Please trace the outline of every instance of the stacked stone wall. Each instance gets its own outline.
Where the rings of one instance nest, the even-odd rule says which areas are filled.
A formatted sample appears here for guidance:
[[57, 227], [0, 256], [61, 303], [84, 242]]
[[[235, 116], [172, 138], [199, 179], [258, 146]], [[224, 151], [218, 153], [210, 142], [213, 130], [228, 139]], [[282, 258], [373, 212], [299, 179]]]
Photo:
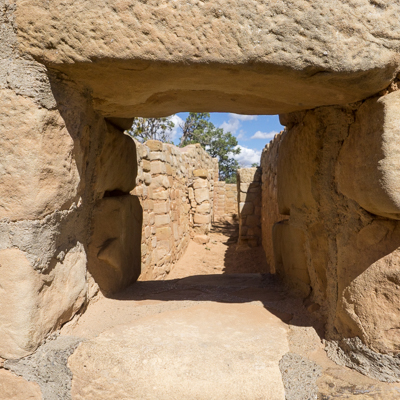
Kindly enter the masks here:
[[142, 144], [136, 141], [138, 164], [138, 175], [136, 181], [137, 186], [131, 193], [139, 198], [143, 211], [143, 221], [141, 254], [142, 260], [140, 280], [163, 279], [170, 271], [174, 264], [182, 255], [186, 249], [191, 238], [206, 241], [206, 236], [210, 229], [213, 214], [214, 178], [218, 166], [212, 158], [198, 145], [191, 145], [184, 148], [152, 140]]
[[228, 184], [222, 181], [218, 181], [220, 182], [215, 182], [214, 209], [214, 218], [216, 221], [221, 220], [231, 221], [236, 221], [238, 217], [237, 187], [237, 184]]
[[262, 237], [262, 244], [270, 270], [273, 274], [275, 271], [275, 262], [273, 248], [272, 233], [274, 224], [288, 218], [279, 212], [277, 192], [277, 173], [279, 152], [279, 148], [282, 140], [283, 132], [277, 134], [271, 142], [266, 145], [262, 153], [260, 165], [262, 170], [262, 207], [261, 211]]
[[237, 186], [239, 210], [239, 234], [238, 245], [248, 245], [251, 247], [256, 247], [260, 244], [261, 238], [261, 168], [245, 168], [237, 170]]

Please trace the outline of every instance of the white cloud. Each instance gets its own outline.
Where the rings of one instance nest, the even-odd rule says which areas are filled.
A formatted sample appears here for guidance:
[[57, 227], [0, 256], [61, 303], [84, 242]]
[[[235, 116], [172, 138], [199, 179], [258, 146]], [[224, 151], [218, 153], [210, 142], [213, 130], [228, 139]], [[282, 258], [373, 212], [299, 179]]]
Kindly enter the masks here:
[[230, 132], [235, 135], [240, 126], [240, 121], [237, 119], [231, 118], [230, 117], [229, 122], [224, 121], [220, 126], [224, 131], [225, 132]]
[[237, 139], [240, 140], [246, 139], [245, 138], [245, 136], [246, 132], [242, 130], [241, 129], [238, 135], [237, 134]]
[[184, 120], [177, 115], [175, 114], [167, 118], [170, 120], [174, 123], [174, 127], [171, 132], [171, 140], [173, 140], [178, 136], [176, 135], [181, 134], [181, 130], [180, 126], [184, 124]]
[[257, 115], [244, 115], [231, 113], [229, 114], [232, 119], [237, 119], [242, 121], [246, 121], [255, 120], [257, 119]]
[[251, 138], [252, 139], [273, 139], [274, 137], [278, 132], [273, 131], [268, 133], [266, 132], [257, 131]]
[[260, 162], [261, 154], [261, 150], [252, 149], [244, 147], [245, 146], [238, 145], [238, 146], [241, 150], [242, 151], [238, 154], [232, 156], [240, 163], [238, 164], [242, 167], [251, 167], [252, 164], [255, 163], [259, 164]]

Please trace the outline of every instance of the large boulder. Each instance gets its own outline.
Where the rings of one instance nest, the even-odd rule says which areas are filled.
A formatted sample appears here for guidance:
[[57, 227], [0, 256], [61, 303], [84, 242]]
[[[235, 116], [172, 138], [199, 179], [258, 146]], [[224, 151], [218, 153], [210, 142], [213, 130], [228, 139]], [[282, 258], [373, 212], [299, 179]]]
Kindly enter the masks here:
[[336, 175], [339, 190], [348, 197], [354, 200], [363, 208], [373, 214], [393, 219], [400, 219], [400, 126], [400, 90], [378, 98], [373, 98], [365, 102], [357, 112], [356, 121], [350, 128], [350, 135], [345, 141], [338, 160]]
[[78, 202], [81, 182], [81, 172], [78, 167], [82, 154], [76, 146], [61, 115], [56, 111], [51, 111], [37, 105], [29, 98], [25, 98], [10, 90], [0, 90], [0, 200], [0, 220], [6, 218], [10, 220], [33, 219], [39, 219], [57, 210], [69, 209], [73, 202]]
[[54, 262], [51, 269], [43, 274], [33, 268], [25, 253], [16, 248], [0, 250], [0, 286], [1, 290], [0, 303], [0, 337], [0, 357], [11, 359], [23, 357], [33, 352], [48, 333], [58, 328], [72, 317], [81, 307], [86, 299], [87, 284], [86, 279], [86, 256], [83, 246], [79, 243], [65, 254], [59, 254], [59, 260]]

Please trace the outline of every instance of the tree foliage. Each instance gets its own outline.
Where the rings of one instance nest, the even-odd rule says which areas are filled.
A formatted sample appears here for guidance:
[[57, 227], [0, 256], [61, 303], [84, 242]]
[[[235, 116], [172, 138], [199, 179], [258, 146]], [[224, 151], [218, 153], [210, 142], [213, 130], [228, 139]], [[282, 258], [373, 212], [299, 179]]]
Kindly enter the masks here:
[[[189, 113], [187, 120], [179, 127], [183, 130], [179, 145], [182, 147], [191, 144], [198, 143], [214, 158], [218, 158], [219, 164], [220, 179], [230, 183], [236, 183], [236, 171], [239, 167], [238, 161], [232, 157], [240, 152], [237, 140], [230, 132], [224, 132], [222, 128], [217, 128], [210, 121], [210, 113]], [[172, 135], [172, 131], [175, 125], [169, 118], [146, 118], [138, 117], [133, 119], [133, 124], [131, 128], [127, 133], [142, 143], [148, 140], [157, 140], [171, 143]]]
[[130, 135], [142, 143], [148, 140], [158, 140], [164, 142], [171, 142], [171, 137], [172, 131], [175, 125], [172, 121], [165, 117], [161, 118], [147, 118], [137, 117], [133, 119], [133, 124], [130, 130], [127, 131], [129, 135]]
[[179, 146], [185, 146], [189, 144], [198, 143], [213, 157], [218, 158], [219, 162], [220, 179], [230, 183], [236, 182], [236, 171], [239, 166], [238, 161], [232, 157], [240, 152], [237, 140], [230, 132], [224, 132], [222, 128], [217, 128], [209, 121], [210, 117], [210, 113], [190, 113], [185, 122], [181, 127], [183, 132]]

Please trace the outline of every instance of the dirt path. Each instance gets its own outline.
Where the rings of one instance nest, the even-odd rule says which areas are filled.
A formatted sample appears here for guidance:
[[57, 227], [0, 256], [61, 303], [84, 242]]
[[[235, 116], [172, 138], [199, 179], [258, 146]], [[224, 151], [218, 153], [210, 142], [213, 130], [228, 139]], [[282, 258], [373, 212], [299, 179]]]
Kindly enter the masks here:
[[[146, 400], [204, 400], [267, 400], [400, 399], [400, 385], [380, 383], [334, 363], [326, 357], [319, 334], [323, 329], [316, 316], [307, 312], [302, 301], [292, 296], [274, 276], [267, 273], [268, 268], [261, 248], [236, 250], [235, 226], [223, 225], [215, 228], [207, 245], [191, 243], [186, 253], [165, 281], [140, 281], [112, 298], [99, 297], [78, 320], [64, 326], [60, 336], [44, 345], [35, 355], [12, 367], [14, 371], [40, 386], [44, 400], [68, 399], [77, 400]], [[61, 381], [63, 392], [52, 390], [51, 384]]]
[[262, 248], [238, 247], [236, 243], [238, 238], [238, 225], [227, 222], [221, 222], [214, 225], [209, 235], [210, 239], [209, 243], [205, 245], [198, 244], [194, 242], [190, 243], [187, 250], [183, 256], [174, 267], [167, 278], [168, 280], [197, 275], [223, 274], [242, 273], [269, 273], [269, 268]]

